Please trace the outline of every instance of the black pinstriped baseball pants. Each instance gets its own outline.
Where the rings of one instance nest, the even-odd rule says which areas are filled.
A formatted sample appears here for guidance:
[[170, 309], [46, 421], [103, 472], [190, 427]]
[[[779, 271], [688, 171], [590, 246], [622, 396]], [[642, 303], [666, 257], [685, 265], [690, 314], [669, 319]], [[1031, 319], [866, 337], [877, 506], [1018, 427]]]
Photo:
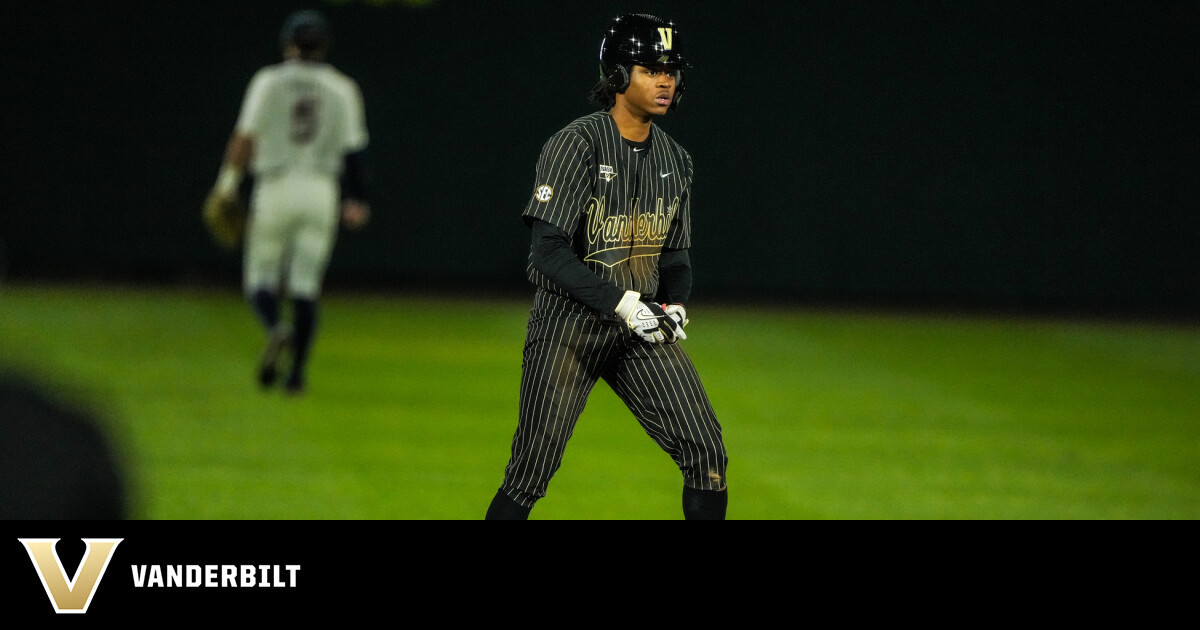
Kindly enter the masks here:
[[518, 423], [501, 490], [521, 506], [530, 507], [545, 495], [549, 482], [561, 464], [565, 449], [596, 381], [604, 380], [627, 406], [652, 440], [673, 459], [683, 476], [685, 486], [703, 490], [723, 490], [728, 459], [722, 437], [722, 430], [691, 360], [679, 344], [651, 344], [641, 341], [621, 321], [600, 319], [595, 312], [570, 299], [538, 289], [530, 316], [524, 349]]

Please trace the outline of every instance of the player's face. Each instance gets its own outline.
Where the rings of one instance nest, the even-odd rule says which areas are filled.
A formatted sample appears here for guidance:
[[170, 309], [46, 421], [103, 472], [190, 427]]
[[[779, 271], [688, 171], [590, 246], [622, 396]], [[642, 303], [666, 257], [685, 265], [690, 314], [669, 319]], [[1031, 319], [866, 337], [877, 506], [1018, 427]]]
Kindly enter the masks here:
[[676, 77], [675, 70], [667, 66], [654, 66], [650, 67], [633, 65], [630, 75], [630, 83], [624, 94], [625, 105], [634, 113], [643, 113], [650, 116], [661, 116], [666, 114], [673, 99], [676, 87]]

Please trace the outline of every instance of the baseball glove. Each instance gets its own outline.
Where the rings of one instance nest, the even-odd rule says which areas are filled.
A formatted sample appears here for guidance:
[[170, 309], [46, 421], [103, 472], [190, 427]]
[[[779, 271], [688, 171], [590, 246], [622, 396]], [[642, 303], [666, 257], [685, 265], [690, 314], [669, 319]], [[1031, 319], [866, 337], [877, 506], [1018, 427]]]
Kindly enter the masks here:
[[248, 213], [248, 209], [244, 201], [237, 196], [229, 197], [214, 193], [209, 194], [205, 201], [203, 208], [203, 220], [209, 233], [219, 245], [229, 249], [236, 247], [240, 242], [244, 232]]

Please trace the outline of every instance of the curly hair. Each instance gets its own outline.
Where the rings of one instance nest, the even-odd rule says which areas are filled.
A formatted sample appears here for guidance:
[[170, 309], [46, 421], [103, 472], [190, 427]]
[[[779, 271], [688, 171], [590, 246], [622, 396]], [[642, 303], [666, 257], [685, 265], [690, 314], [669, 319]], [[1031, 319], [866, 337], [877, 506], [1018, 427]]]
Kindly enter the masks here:
[[615, 96], [618, 92], [613, 87], [606, 79], [601, 77], [591, 89], [589, 96], [589, 101], [598, 106], [605, 111], [609, 110], [614, 106], [616, 101]]

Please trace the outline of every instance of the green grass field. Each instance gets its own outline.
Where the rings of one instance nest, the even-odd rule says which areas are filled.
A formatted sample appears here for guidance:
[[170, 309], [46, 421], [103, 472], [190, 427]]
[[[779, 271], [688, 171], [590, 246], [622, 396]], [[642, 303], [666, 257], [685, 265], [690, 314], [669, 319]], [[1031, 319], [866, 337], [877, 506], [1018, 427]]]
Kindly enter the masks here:
[[[1200, 327], [1177, 325], [774, 309], [746, 318], [735, 309], [696, 302], [686, 343], [723, 423], [730, 458], [730, 519], [1195, 519], [1200, 517]], [[527, 301], [346, 294], [326, 295], [305, 398], [260, 392], [253, 379], [261, 335], [236, 290], [0, 285], [0, 364], [16, 365], [98, 409], [125, 461], [138, 519], [369, 519], [448, 520], [480, 519], [499, 483], [513, 432]], [[546, 498], [532, 511], [531, 519], [679, 519], [681, 478], [671, 463], [602, 383], [593, 395]]]

